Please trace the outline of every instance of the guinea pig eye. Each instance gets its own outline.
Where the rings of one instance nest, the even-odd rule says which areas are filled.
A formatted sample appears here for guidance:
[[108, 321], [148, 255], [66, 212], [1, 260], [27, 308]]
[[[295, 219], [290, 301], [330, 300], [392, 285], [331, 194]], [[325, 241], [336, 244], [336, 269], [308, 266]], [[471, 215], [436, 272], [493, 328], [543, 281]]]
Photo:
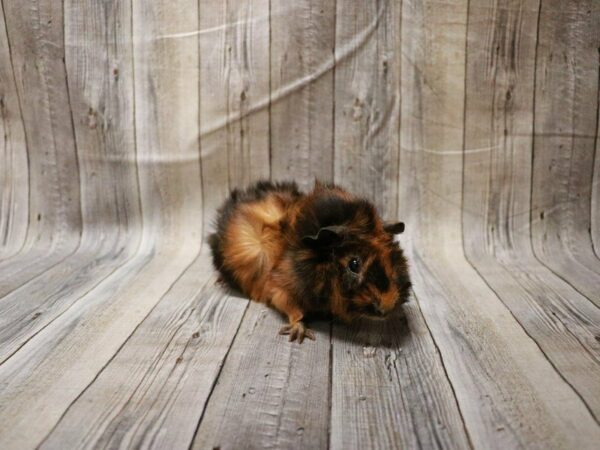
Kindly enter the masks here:
[[360, 269], [360, 261], [358, 258], [354, 257], [352, 258], [351, 258], [348, 264], [348, 268], [354, 273], [358, 273]]

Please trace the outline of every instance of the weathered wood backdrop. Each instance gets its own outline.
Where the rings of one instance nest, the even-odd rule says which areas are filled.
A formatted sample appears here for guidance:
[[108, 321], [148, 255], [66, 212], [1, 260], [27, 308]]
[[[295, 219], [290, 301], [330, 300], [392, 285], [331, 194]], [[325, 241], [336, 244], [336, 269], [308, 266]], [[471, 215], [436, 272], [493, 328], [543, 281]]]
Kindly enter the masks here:
[[[433, 447], [458, 448], [597, 448], [600, 437], [600, 155], [598, 138], [600, 2], [596, 0], [226, 0], [0, 0], [0, 448], [138, 445], [169, 448], [256, 447], [352, 448]], [[274, 336], [280, 318], [261, 307], [217, 290], [204, 243], [215, 209], [231, 188], [265, 177], [296, 180], [307, 188], [315, 177], [332, 180], [372, 199], [386, 218], [402, 218], [408, 225], [402, 241], [411, 259], [415, 290], [407, 309], [409, 332], [399, 323], [346, 327], [317, 323], [318, 340], [299, 347]]]

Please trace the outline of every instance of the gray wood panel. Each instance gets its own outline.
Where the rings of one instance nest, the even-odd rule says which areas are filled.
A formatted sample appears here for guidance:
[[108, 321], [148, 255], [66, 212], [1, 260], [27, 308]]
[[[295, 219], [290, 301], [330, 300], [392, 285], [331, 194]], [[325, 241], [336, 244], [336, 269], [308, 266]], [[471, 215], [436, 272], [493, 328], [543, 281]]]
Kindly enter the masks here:
[[535, 130], [532, 187], [532, 240], [536, 254], [549, 267], [600, 307], [600, 264], [591, 244], [591, 195], [597, 127], [598, 98], [599, 92], [600, 4], [594, 1], [547, 1], [542, 2], [536, 68]]
[[325, 2], [318, 0], [304, 0], [291, 3], [284, 0], [271, 1], [270, 61], [271, 73], [271, 98], [270, 111], [271, 133], [271, 178], [276, 179], [298, 179], [301, 188], [310, 189], [315, 178], [325, 181], [333, 181], [334, 125], [334, 62], [336, 19], [335, 2]]
[[[439, 349], [474, 446], [479, 448], [568, 447], [594, 447], [598, 424], [578, 395], [562, 379], [533, 340], [528, 336], [496, 295], [484, 282], [464, 257], [462, 238], [462, 215], [475, 206], [463, 190], [491, 193], [485, 183], [468, 184], [463, 181], [463, 171], [481, 171], [478, 165], [463, 165], [463, 154], [491, 153], [489, 146], [467, 147], [463, 141], [464, 106], [465, 84], [465, 61], [470, 64], [465, 49], [465, 34], [469, 26], [478, 26], [478, 22], [468, 19], [467, 1], [433, 8], [429, 2], [404, 2], [403, 39], [411, 39], [402, 67], [401, 181], [401, 210], [409, 210], [408, 233], [414, 233], [412, 245], [408, 246], [413, 268], [415, 291], [426, 322]], [[523, 417], [527, 417], [528, 426], [522, 427]], [[494, 46], [497, 55], [502, 55], [501, 48]], [[465, 239], [471, 239], [470, 235], [465, 228]], [[579, 433], [572, 431], [581, 426]]]
[[335, 326], [333, 336], [332, 407], [330, 447], [343, 449], [350, 448], [446, 448], [451, 449], [470, 448], [470, 442], [455, 397], [438, 352], [415, 298], [403, 307], [405, 317], [400, 316], [384, 324], [364, 321], [351, 327]]
[[243, 323], [236, 337], [205, 411], [194, 441], [193, 449], [219, 448], [327, 448], [329, 422], [330, 328], [328, 323], [313, 323], [317, 341], [301, 345], [297, 343], [290, 344], [286, 336], [276, 335], [283, 318], [259, 304], [251, 303], [246, 312]]
[[6, 28], [4, 9], [0, 3], [0, 134], [3, 138], [0, 142], [0, 185], [2, 189], [0, 196], [0, 259], [8, 258], [19, 251], [24, 242], [27, 229], [26, 225], [28, 214], [28, 185], [19, 183], [27, 178], [28, 165], [27, 158], [27, 151], [19, 98], [16, 89], [16, 83], [11, 61], [10, 51]]
[[27, 233], [24, 245], [13, 257], [0, 262], [0, 296], [4, 295], [61, 261], [75, 250], [78, 244], [81, 230], [80, 188], [77, 156], [64, 60], [64, 20], [61, 5], [51, 1], [35, 0], [27, 8], [23, 8], [21, 2], [3, 1], [4, 20], [6, 29], [5, 44], [10, 50], [10, 62], [16, 88], [13, 93], [18, 99], [25, 134], [28, 168], [27, 176], [21, 171], [19, 185], [27, 191], [28, 205], [28, 214], [21, 213], [21, 220], [27, 220], [15, 226], [22, 227], [21, 234]]
[[[532, 130], [534, 126], [534, 96], [536, 43], [539, 1], [526, 3], [493, 2], [470, 10], [471, 17], [487, 17], [485, 21], [469, 21], [468, 66], [465, 126], [464, 191], [466, 207], [463, 214], [465, 249], [469, 260], [551, 362], [582, 398], [597, 419], [600, 415], [599, 391], [600, 365], [595, 355], [600, 348], [595, 338], [599, 331], [600, 310], [544, 266], [535, 258], [530, 241], [530, 189], [523, 189], [523, 180], [528, 180], [532, 170]], [[476, 70], [481, 66], [489, 67], [489, 71]], [[478, 148], [487, 148], [485, 152], [470, 151]], [[487, 32], [488, 39], [483, 40], [479, 37]]]
[[340, 0], [336, 2], [336, 34], [335, 38], [336, 56], [334, 100], [335, 104], [334, 169], [334, 181], [372, 200], [385, 219], [392, 220], [397, 216], [397, 189], [399, 150], [399, 137], [398, 132], [400, 104], [399, 80], [400, 74], [400, 3], [395, 1], [359, 2]]
[[90, 386], [72, 404], [42, 444], [41, 448], [92, 448], [112, 446], [171, 448], [187, 448], [193, 436], [205, 403], [248, 303], [238, 298], [229, 298], [215, 284], [215, 278], [207, 268], [207, 255], [203, 252], [177, 281]]

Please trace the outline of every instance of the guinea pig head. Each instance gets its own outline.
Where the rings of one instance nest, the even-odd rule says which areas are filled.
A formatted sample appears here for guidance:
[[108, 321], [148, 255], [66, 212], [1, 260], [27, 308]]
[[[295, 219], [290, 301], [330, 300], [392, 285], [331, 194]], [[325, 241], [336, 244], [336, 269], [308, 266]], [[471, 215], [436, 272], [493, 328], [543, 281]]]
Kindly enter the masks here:
[[302, 241], [311, 254], [310, 260], [315, 264], [312, 276], [319, 290], [318, 295], [322, 298], [326, 297], [330, 311], [336, 316], [347, 321], [362, 316], [379, 319], [385, 318], [408, 299], [410, 286], [407, 262], [399, 245], [394, 239], [394, 235], [405, 231], [403, 222], [384, 225], [376, 215], [373, 205], [362, 202], [348, 202], [347, 208], [354, 210], [347, 222], [335, 225], [322, 226], [314, 233], [303, 236]]

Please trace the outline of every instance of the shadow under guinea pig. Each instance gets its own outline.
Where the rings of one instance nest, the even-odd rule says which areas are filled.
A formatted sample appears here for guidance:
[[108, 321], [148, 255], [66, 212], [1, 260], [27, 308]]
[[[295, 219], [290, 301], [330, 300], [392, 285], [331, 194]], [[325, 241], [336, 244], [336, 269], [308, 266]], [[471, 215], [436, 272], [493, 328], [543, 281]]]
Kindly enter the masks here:
[[[342, 341], [356, 346], [374, 348], [397, 349], [402, 347], [409, 337], [410, 333], [409, 315], [405, 312], [413, 306], [414, 300], [411, 296], [410, 301], [400, 306], [385, 319], [378, 319], [360, 318], [348, 323], [342, 322], [328, 314], [311, 313], [305, 317], [305, 324], [316, 333], [317, 340], [328, 339], [329, 330], [332, 330], [331, 342]], [[224, 283], [216, 282], [216, 284], [230, 296], [242, 299], [247, 299], [242, 292]], [[285, 317], [267, 306], [262, 305], [281, 318], [282, 325], [286, 323]], [[278, 328], [273, 330], [273, 338], [285, 339], [286, 337], [277, 335]], [[311, 345], [311, 341], [305, 340], [303, 345]]]
[[404, 306], [402, 306], [391, 315], [384, 320], [380, 320], [365, 318], [358, 319], [348, 324], [333, 321], [332, 337], [332, 341], [343, 341], [350, 344], [363, 347], [376, 348], [396, 349], [402, 347], [410, 333], [410, 329], [407, 317], [403, 310]]

